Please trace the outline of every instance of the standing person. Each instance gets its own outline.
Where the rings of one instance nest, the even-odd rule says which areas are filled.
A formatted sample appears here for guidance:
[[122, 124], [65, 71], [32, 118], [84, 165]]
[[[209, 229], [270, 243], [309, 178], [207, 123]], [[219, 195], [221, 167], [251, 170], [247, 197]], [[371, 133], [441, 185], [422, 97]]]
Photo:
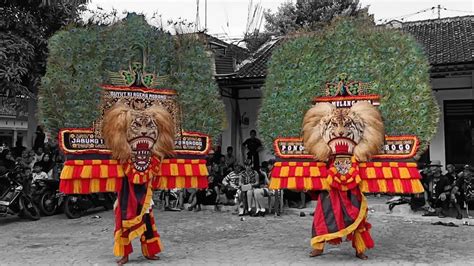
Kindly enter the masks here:
[[33, 147], [33, 150], [37, 151], [40, 148], [44, 149], [44, 144], [46, 136], [44, 132], [43, 127], [40, 125], [38, 125], [36, 131], [36, 136]]
[[[378, 109], [367, 102], [357, 102], [348, 110], [344, 108], [338, 108], [329, 103], [318, 103], [306, 112], [303, 121], [303, 141], [306, 148], [316, 161], [326, 162], [327, 172], [326, 179], [330, 188], [321, 190], [318, 195], [318, 203], [315, 210], [313, 221], [310, 258], [322, 255], [326, 244], [340, 244], [344, 238], [351, 240], [356, 253], [356, 257], [364, 260], [369, 258], [364, 254], [366, 250], [375, 246], [370, 233], [371, 224], [366, 221], [368, 212], [367, 201], [361, 189], [361, 178], [359, 174], [359, 165], [369, 159], [372, 155], [377, 154], [384, 141], [384, 130], [382, 116]], [[329, 145], [340, 141], [343, 145]]]
[[253, 163], [253, 168], [254, 170], [258, 170], [260, 165], [259, 156], [259, 152], [263, 150], [262, 141], [261, 143], [260, 139], [256, 138], [257, 132], [256, 134], [256, 130], [251, 130], [250, 133], [250, 138], [247, 139], [243, 142], [242, 146], [248, 150], [247, 155], [247, 159], [250, 159]]
[[[170, 113], [163, 108], [155, 105], [143, 110], [137, 111], [122, 103], [118, 102], [105, 112], [103, 121], [102, 134], [107, 146], [112, 151], [112, 158], [118, 160], [124, 170], [124, 175], [120, 189], [117, 194], [117, 199], [114, 210], [115, 216], [114, 245], [114, 256], [121, 257], [117, 262], [118, 266], [128, 262], [129, 256], [133, 251], [132, 242], [136, 237], [140, 238], [142, 255], [149, 260], [159, 260], [157, 254], [162, 251], [160, 236], [157, 231], [152, 208], [153, 204], [152, 195], [152, 183], [155, 179], [160, 178], [161, 164], [165, 156], [172, 155], [174, 143], [174, 124]], [[148, 154], [149, 157], [144, 158], [143, 153]], [[148, 163], [142, 168], [146, 159]]]

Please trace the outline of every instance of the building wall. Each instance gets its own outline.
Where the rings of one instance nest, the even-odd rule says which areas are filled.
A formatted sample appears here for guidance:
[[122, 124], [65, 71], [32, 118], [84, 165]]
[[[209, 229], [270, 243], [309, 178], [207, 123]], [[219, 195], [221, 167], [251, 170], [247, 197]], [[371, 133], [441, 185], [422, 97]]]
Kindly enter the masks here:
[[452, 100], [473, 99], [474, 97], [473, 88], [468, 88], [466, 89], [445, 89], [435, 90], [434, 94], [438, 102], [441, 112], [440, 121], [439, 121], [437, 133], [432, 140], [430, 147], [430, 160], [440, 160], [443, 166], [447, 165], [446, 164], [445, 145], [444, 117], [444, 111], [443, 109], [445, 100]]
[[14, 147], [18, 138], [22, 138], [22, 145], [26, 146], [28, 145], [26, 137], [27, 133], [28, 125], [27, 121], [21, 120], [14, 118], [0, 117], [0, 146], [7, 145], [5, 146]]
[[[250, 137], [250, 131], [253, 129], [257, 131], [257, 138], [260, 138], [260, 133], [257, 127], [257, 119], [259, 110], [261, 103], [261, 99], [246, 99], [248, 100], [242, 99], [244, 100], [239, 100], [239, 103], [241, 112], [241, 116], [248, 117], [249, 121], [248, 125], [241, 124], [241, 143], [245, 141], [246, 139]], [[264, 149], [264, 150], [260, 152], [260, 162], [268, 160], [274, 158], [271, 150]]]
[[[243, 99], [238, 100], [240, 113], [240, 120], [235, 113], [237, 109], [236, 103], [234, 99], [224, 98], [224, 103], [226, 107], [227, 122], [227, 126], [222, 135], [222, 151], [224, 152], [228, 146], [233, 146], [235, 155], [236, 155], [240, 163], [242, 163], [242, 159], [246, 156], [242, 150], [241, 144], [248, 138], [250, 137], [250, 131], [254, 128], [257, 132], [257, 138], [259, 138], [259, 134], [257, 126], [257, 119], [258, 113], [261, 103], [261, 99], [257, 99], [260, 95], [260, 90], [256, 89], [251, 90], [241, 90], [238, 97]], [[274, 158], [271, 151], [265, 149], [260, 154], [260, 162]], [[246, 118], [248, 119], [248, 124], [240, 122], [246, 120]]]

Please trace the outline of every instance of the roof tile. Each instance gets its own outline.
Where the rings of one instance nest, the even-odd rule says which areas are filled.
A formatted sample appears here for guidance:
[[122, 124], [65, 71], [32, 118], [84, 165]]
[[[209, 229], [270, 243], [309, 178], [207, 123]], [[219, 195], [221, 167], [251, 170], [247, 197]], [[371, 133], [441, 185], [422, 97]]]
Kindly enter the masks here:
[[[465, 16], [461, 17], [446, 18], [442, 19], [418, 21], [401, 23], [401, 30], [408, 33], [412, 34], [417, 41], [423, 46], [425, 50], [431, 65], [458, 64], [474, 62], [474, 39], [473, 35], [474, 21], [474, 16]], [[248, 59], [244, 60], [234, 75], [223, 78], [261, 78], [266, 76], [267, 72], [267, 64], [271, 56], [273, 50], [280, 42], [281, 38], [277, 38], [269, 41]]]

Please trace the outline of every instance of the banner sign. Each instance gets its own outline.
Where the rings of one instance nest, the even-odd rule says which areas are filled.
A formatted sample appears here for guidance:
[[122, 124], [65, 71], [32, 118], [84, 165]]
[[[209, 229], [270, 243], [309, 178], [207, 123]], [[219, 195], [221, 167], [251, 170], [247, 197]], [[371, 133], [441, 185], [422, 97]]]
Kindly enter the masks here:
[[380, 104], [380, 96], [378, 95], [355, 95], [353, 96], [340, 96], [332, 97], [334, 96], [322, 97], [315, 97], [313, 100], [313, 104], [320, 102], [326, 102], [330, 103], [334, 105], [338, 108], [351, 108], [354, 103], [362, 101], [367, 101], [373, 105], [375, 106], [379, 106]]
[[[110, 150], [107, 149], [104, 139], [95, 135], [93, 128], [67, 128], [61, 130], [59, 134], [59, 141], [61, 149], [63, 150], [65, 154], [111, 154]], [[176, 136], [175, 143], [175, 154], [201, 155], [206, 155], [210, 151], [211, 145], [209, 136], [204, 134], [193, 132], [184, 132]]]
[[198, 155], [207, 155], [211, 148], [211, 141], [208, 135], [196, 132], [184, 132], [181, 134], [176, 136], [175, 143], [175, 151], [177, 154]]
[[[416, 153], [420, 142], [416, 136], [408, 135], [402, 136], [386, 136], [384, 145], [381, 148], [381, 153], [371, 157], [374, 159], [411, 159]], [[305, 149], [302, 138], [296, 137], [290, 137], [288, 138], [277, 138], [274, 142], [274, 149], [277, 157], [285, 159], [311, 159], [313, 158]]]

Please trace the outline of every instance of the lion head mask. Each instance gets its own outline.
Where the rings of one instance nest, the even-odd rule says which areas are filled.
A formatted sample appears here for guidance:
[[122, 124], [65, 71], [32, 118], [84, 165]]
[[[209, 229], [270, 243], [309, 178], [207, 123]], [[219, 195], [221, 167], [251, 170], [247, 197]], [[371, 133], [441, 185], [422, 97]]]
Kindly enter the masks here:
[[366, 102], [356, 102], [350, 109], [342, 108], [337, 108], [333, 105], [329, 103], [318, 103], [311, 108], [305, 115], [303, 122], [303, 137], [305, 148], [314, 156], [316, 160], [327, 161], [330, 156], [339, 154], [348, 155], [354, 155], [358, 161], [367, 161], [371, 155], [377, 154], [384, 141], [384, 129], [381, 115], [377, 108]]
[[132, 109], [128, 105], [118, 102], [111, 107], [104, 115], [102, 133], [105, 140], [106, 144], [111, 151], [114, 158], [123, 162], [129, 159], [133, 162], [135, 169], [142, 171], [146, 170], [150, 164], [152, 154], [161, 159], [166, 156], [172, 154], [174, 143], [174, 125], [170, 113], [160, 106], [155, 105], [140, 111]]

